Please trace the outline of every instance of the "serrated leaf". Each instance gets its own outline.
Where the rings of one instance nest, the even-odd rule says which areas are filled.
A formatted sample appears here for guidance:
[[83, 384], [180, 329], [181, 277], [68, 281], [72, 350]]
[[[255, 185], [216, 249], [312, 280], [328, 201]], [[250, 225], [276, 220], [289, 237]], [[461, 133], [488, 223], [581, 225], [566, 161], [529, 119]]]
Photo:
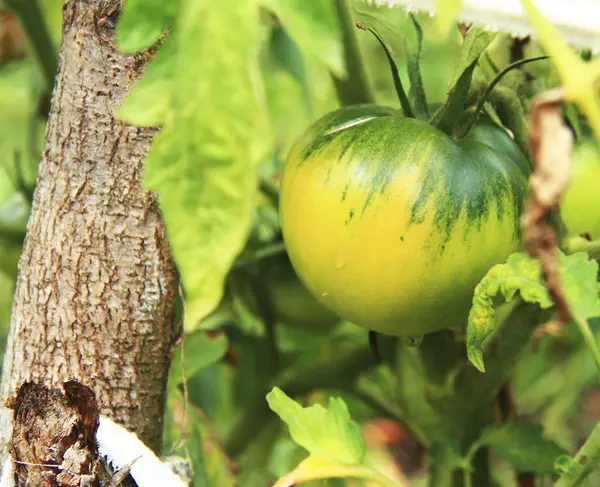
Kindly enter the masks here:
[[244, 246], [251, 224], [254, 198], [257, 192], [257, 162], [260, 158], [259, 150], [266, 139], [264, 117], [258, 71], [258, 56], [260, 41], [258, 10], [253, 2], [222, 2], [182, 0], [177, 22], [172, 33], [176, 54], [172, 91], [173, 109], [155, 140], [145, 166], [143, 183], [146, 188], [159, 194], [161, 208], [172, 250], [180, 271], [187, 304], [185, 326], [188, 331], [195, 329], [202, 318], [214, 310], [223, 295], [224, 281], [233, 261]]
[[499, 295], [503, 296], [505, 301], [512, 301], [518, 292], [526, 302], [538, 303], [542, 308], [550, 308], [553, 303], [541, 278], [541, 268], [538, 260], [531, 258], [527, 253], [516, 253], [509, 256], [506, 263], [494, 266], [480, 282], [475, 289], [472, 306], [468, 317], [467, 334], [467, 351], [469, 359], [480, 371], [484, 371], [482, 344], [495, 328], [496, 324], [496, 313], [494, 309], [494, 298]]
[[447, 134], [451, 134], [454, 128], [456, 121], [464, 109], [474, 70], [480, 56], [495, 37], [496, 33], [491, 33], [478, 28], [472, 27], [468, 32], [465, 38], [461, 51], [461, 58], [456, 70], [453, 80], [450, 84], [448, 96], [444, 104], [433, 116], [432, 123]]
[[[467, 329], [467, 351], [469, 359], [479, 370], [484, 371], [482, 344], [496, 327], [496, 313], [494, 309], [494, 298], [501, 295], [507, 303], [512, 301], [518, 293], [524, 301], [537, 304], [544, 310], [554, 305], [541, 274], [540, 262], [525, 253], [516, 253], [509, 256], [506, 263], [494, 266], [475, 288], [472, 307], [469, 314]], [[596, 280], [598, 269], [597, 262], [590, 260], [585, 252], [573, 254], [568, 256], [558, 251], [560, 283], [573, 313], [585, 320], [600, 315], [600, 299], [597, 294], [597, 285]]]
[[346, 74], [343, 57], [343, 48], [341, 40], [341, 29], [335, 13], [333, 2], [327, 1], [285, 0], [262, 0], [262, 4], [277, 15], [285, 28], [297, 44], [301, 45], [303, 51], [322, 62], [336, 75], [343, 78]]
[[179, 0], [126, 0], [122, 7], [116, 29], [115, 36], [117, 47], [121, 52], [134, 53], [146, 49], [156, 42], [160, 35], [173, 23], [179, 7]]
[[[226, 353], [228, 346], [228, 341], [226, 335], [222, 333], [215, 336], [209, 336], [206, 332], [199, 331], [184, 337], [183, 344], [176, 349], [172, 359], [169, 379], [171, 387], [176, 387], [182, 383], [184, 378], [189, 379], [204, 369], [219, 361]], [[182, 357], [182, 346], [184, 348]]]
[[555, 460], [568, 453], [553, 441], [544, 438], [543, 429], [540, 425], [534, 424], [521, 420], [511, 420], [502, 424], [489, 427], [484, 431], [478, 443], [482, 445], [486, 445], [493, 450], [501, 457], [508, 462], [519, 472], [528, 472], [540, 475], [548, 475], [555, 472]]
[[267, 396], [269, 406], [288, 426], [293, 440], [306, 449], [313, 457], [331, 462], [347, 465], [357, 465], [362, 462], [365, 452], [365, 443], [358, 426], [351, 418], [346, 405], [341, 398], [330, 398], [328, 410], [320, 405], [315, 405], [305, 408], [289, 397], [276, 386]]
[[154, 56], [145, 66], [143, 75], [135, 84], [117, 111], [117, 117], [130, 123], [141, 126], [159, 126], [163, 124], [169, 111], [173, 108], [173, 101], [172, 96], [174, 84], [173, 77], [177, 62], [176, 44], [172, 36], [169, 36]]

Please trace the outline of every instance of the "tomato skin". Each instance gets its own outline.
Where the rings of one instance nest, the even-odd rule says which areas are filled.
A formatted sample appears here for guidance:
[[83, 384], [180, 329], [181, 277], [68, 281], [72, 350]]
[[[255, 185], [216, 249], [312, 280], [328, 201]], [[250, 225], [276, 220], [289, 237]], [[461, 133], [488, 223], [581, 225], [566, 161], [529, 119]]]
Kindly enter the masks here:
[[283, 235], [291, 262], [308, 289], [324, 304], [343, 318], [363, 327], [383, 333], [400, 336], [419, 335], [445, 328], [465, 325], [475, 286], [490, 268], [520, 248], [519, 218], [527, 189], [527, 176], [519, 161], [494, 149], [476, 132], [470, 137], [456, 141], [422, 121], [402, 117], [397, 111], [381, 107], [357, 106], [332, 112], [315, 122], [293, 147], [285, 164], [281, 181], [280, 214]]
[[571, 182], [562, 195], [560, 209], [561, 218], [570, 231], [580, 235], [588, 233], [594, 239], [600, 238], [600, 184], [600, 151], [597, 145], [591, 141], [587, 141], [575, 147], [573, 152]]

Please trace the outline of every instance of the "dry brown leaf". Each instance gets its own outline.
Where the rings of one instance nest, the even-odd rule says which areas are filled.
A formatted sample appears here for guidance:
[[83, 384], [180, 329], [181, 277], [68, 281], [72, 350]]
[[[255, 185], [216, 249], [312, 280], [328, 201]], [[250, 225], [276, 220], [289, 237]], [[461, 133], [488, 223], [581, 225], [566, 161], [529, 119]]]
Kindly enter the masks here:
[[571, 319], [571, 312], [559, 282], [557, 252], [558, 239], [549, 219], [550, 212], [558, 207], [562, 193], [570, 182], [571, 174], [571, 155], [573, 143], [573, 134], [564, 121], [560, 104], [564, 98], [564, 90], [558, 89], [542, 93], [533, 100], [530, 127], [530, 144], [534, 165], [534, 171], [530, 178], [529, 184], [531, 192], [521, 220], [527, 252], [540, 260], [543, 278], [547, 284], [550, 294], [557, 305], [559, 322], [562, 325]]

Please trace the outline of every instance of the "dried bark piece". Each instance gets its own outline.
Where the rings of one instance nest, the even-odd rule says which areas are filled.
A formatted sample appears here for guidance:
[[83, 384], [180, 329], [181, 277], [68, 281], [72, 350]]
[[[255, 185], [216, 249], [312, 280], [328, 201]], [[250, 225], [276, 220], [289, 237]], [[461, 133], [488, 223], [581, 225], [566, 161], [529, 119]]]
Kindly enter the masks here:
[[10, 452], [14, 462], [15, 480], [16, 487], [99, 487], [98, 473], [100, 472], [96, 439], [96, 433], [99, 422], [99, 413], [94, 394], [89, 388], [75, 381], [63, 383], [64, 391], [33, 382], [26, 382], [19, 387], [15, 394], [7, 400], [6, 406], [14, 411], [13, 418], [13, 430], [10, 447]]
[[534, 171], [530, 178], [529, 184], [531, 191], [521, 220], [527, 252], [539, 259], [542, 269], [542, 275], [548, 287], [549, 292], [557, 306], [559, 327], [571, 319], [571, 312], [559, 282], [557, 252], [558, 239], [549, 219], [550, 212], [558, 207], [562, 193], [570, 182], [571, 174], [571, 155], [573, 143], [573, 134], [564, 121], [560, 104], [564, 99], [565, 94], [563, 88], [541, 93], [533, 100], [530, 127], [530, 144], [534, 165]]

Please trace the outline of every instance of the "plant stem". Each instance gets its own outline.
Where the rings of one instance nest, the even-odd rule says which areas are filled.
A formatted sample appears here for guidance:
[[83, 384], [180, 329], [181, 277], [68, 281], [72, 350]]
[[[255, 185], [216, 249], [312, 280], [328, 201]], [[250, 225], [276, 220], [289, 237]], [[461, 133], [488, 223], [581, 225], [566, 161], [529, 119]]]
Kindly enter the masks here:
[[580, 449], [573, 460], [573, 464], [568, 469], [559, 479], [554, 487], [574, 487], [579, 486], [590, 473], [595, 470], [600, 460], [600, 422], [598, 422], [590, 435], [584, 444]]
[[258, 249], [252, 253], [247, 257], [242, 257], [233, 265], [233, 269], [240, 269], [249, 265], [257, 262], [266, 258], [274, 256], [280, 254], [285, 253], [285, 246], [284, 242], [276, 242], [264, 246]]
[[447, 446], [443, 445], [436, 445], [429, 450], [429, 476], [428, 487], [459, 487], [461, 484], [460, 474], [461, 472], [458, 468], [456, 459], [456, 455], [451, 452]]
[[590, 328], [587, 320], [576, 314], [572, 312], [572, 318], [575, 322], [580, 331], [583, 336], [585, 342], [588, 347], [592, 353], [595, 363], [600, 372], [600, 351], [597, 346], [596, 340]]
[[275, 386], [283, 390], [291, 397], [303, 395], [317, 389], [336, 388], [342, 387], [345, 381], [352, 382], [358, 375], [378, 364], [376, 359], [369, 348], [361, 347], [338, 355], [334, 360], [318, 362], [312, 365], [285, 370], [280, 374], [262, 391], [258, 391], [256, 401], [246, 409], [233, 427], [224, 442], [225, 448], [231, 457], [237, 457], [261, 430], [266, 422], [272, 418], [272, 414], [265, 399], [265, 394]]
[[[486, 373], [481, 373], [473, 366], [469, 365], [458, 379], [459, 383], [456, 393], [456, 397], [465, 399], [462, 409], [465, 413], [464, 418], [471, 423], [473, 417], [483, 404], [492, 404], [499, 391], [508, 379], [517, 361], [523, 350], [528, 343], [532, 332], [540, 321], [543, 313], [536, 304], [521, 303], [514, 310], [504, 323], [488, 340], [485, 351]], [[473, 425], [466, 424], [465, 429]]]
[[528, 122], [521, 102], [516, 94], [510, 89], [503, 87], [497, 87], [494, 91], [490, 93], [489, 100], [503, 123], [512, 133], [517, 144], [523, 153], [530, 158], [530, 152], [528, 132]]
[[497, 74], [487, 87], [481, 96], [474, 112], [464, 131], [464, 135], [467, 134], [477, 119], [478, 115], [483, 108], [484, 104], [488, 99], [492, 91], [506, 74], [519, 66], [536, 61], [548, 59], [548, 56], [539, 56], [533, 58], [523, 59], [510, 64]]
[[385, 53], [388, 61], [398, 98], [403, 112], [406, 117], [415, 118], [415, 116], [412, 107], [404, 89], [398, 68], [395, 62], [390, 49], [387, 44], [377, 30], [373, 26], [361, 23], [356, 26], [363, 30], [368, 30], [378, 41]]
[[276, 207], [279, 203], [279, 189], [275, 183], [270, 179], [266, 178], [262, 178], [260, 182], [260, 189], [269, 199]]
[[374, 103], [375, 100], [371, 88], [369, 84], [363, 59], [361, 55], [356, 32], [355, 22], [353, 18], [351, 4], [353, 0], [332, 0], [336, 11], [341, 29], [344, 52], [344, 56], [346, 71], [346, 77], [343, 79], [337, 76], [332, 73], [332, 77], [339, 101], [344, 106], [357, 104], [370, 103]]
[[378, 411], [385, 416], [396, 421], [404, 428], [422, 445], [426, 447], [428, 443], [424, 434], [416, 425], [408, 424], [400, 408], [392, 402], [387, 400], [378, 387], [373, 385], [370, 380], [358, 380], [348, 392], [349, 392], [369, 406]]
[[569, 237], [562, 242], [562, 247], [565, 253], [570, 255], [574, 253], [583, 251], [588, 253], [592, 258], [596, 259], [600, 258], [600, 241], [590, 241], [584, 238], [580, 237]]
[[45, 82], [47, 92], [51, 93], [54, 86], [54, 80], [57, 69], [58, 56], [54, 47], [54, 43], [50, 35], [41, 10], [39, 5], [38, 0], [6, 0], [6, 4], [19, 16], [24, 29], [33, 48], [34, 54], [42, 70]]

